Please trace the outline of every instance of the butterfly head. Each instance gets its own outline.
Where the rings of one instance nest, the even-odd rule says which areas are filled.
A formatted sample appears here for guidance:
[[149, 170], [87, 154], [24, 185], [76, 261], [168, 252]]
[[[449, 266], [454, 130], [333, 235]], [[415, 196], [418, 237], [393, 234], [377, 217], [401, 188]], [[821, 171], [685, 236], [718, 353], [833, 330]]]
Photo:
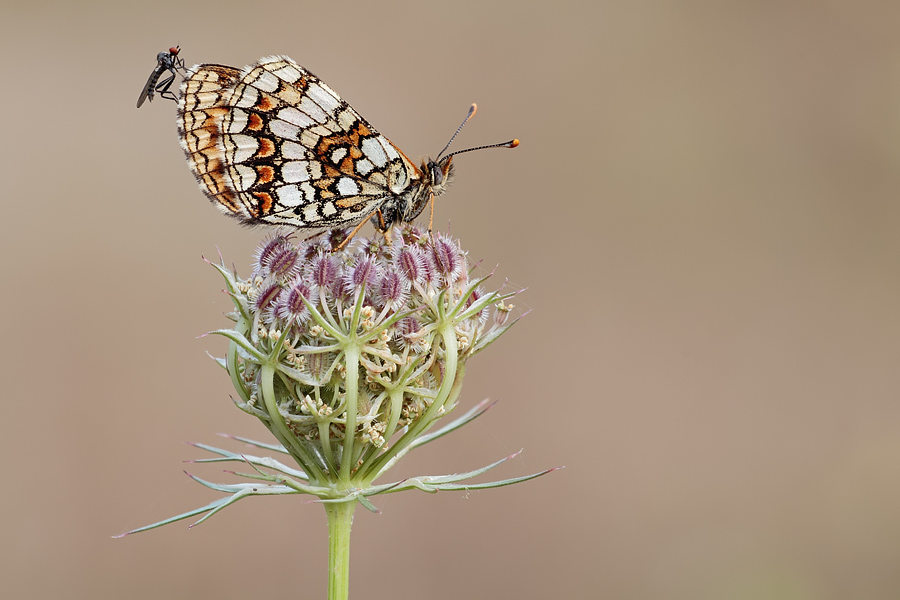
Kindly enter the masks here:
[[408, 189], [408, 193], [404, 195], [404, 201], [398, 204], [395, 211], [386, 209], [385, 219], [398, 222], [411, 222], [422, 212], [432, 198], [442, 194], [448, 187], [453, 175], [452, 157], [448, 156], [441, 159], [435, 160], [425, 157], [422, 162], [417, 181]]
[[425, 189], [431, 192], [434, 196], [438, 196], [446, 190], [452, 180], [454, 169], [451, 155], [437, 160], [425, 159], [422, 164], [422, 169], [424, 176]]

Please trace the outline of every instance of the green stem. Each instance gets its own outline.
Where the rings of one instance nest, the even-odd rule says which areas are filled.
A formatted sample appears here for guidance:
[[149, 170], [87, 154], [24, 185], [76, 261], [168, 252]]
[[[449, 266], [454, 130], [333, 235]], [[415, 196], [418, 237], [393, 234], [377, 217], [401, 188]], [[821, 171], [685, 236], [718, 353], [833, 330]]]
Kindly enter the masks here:
[[278, 409], [277, 400], [274, 388], [275, 367], [270, 363], [263, 363], [260, 368], [260, 390], [261, 398], [270, 418], [269, 429], [279, 441], [291, 454], [310, 478], [310, 481], [318, 485], [325, 479], [322, 471], [318, 464], [300, 443], [287, 426]]
[[356, 506], [356, 500], [348, 502], [328, 503], [324, 504], [327, 515], [329, 527], [329, 571], [328, 600], [349, 600], [349, 575], [350, 537], [354, 511]]
[[448, 398], [452, 396], [455, 400], [459, 393], [461, 385], [455, 386], [457, 376], [465, 373], [462, 371], [458, 372], [458, 358], [457, 339], [454, 325], [452, 321], [446, 321], [437, 329], [443, 343], [444, 357], [444, 370], [443, 379], [435, 399], [423, 415], [411, 424], [407, 432], [392, 446], [380, 455], [369, 467], [365, 476], [365, 481], [368, 485], [383, 471], [385, 466], [396, 456], [406, 452], [406, 448], [431, 426], [437, 418], [441, 407], [447, 405]]
[[359, 362], [360, 353], [355, 338], [344, 349], [345, 355], [346, 377], [344, 386], [346, 402], [345, 411], [345, 427], [340, 469], [340, 479], [345, 482], [350, 481], [351, 473], [355, 465], [353, 454], [357, 423]]

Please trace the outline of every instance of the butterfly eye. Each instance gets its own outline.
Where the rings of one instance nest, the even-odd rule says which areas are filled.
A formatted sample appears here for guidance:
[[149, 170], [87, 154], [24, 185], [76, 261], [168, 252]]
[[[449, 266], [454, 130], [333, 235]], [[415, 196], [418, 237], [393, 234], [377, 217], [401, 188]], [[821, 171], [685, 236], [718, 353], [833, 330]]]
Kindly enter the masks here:
[[439, 185], [442, 183], [444, 175], [442, 170], [437, 163], [432, 161], [429, 165], [431, 171], [432, 181], [432, 185]]

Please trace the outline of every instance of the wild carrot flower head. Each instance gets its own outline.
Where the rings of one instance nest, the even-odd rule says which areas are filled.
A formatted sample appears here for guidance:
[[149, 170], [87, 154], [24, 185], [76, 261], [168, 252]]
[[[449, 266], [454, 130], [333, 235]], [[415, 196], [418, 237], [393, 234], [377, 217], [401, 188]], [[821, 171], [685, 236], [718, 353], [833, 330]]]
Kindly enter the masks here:
[[282, 235], [266, 239], [256, 252], [250, 278], [242, 279], [220, 267], [236, 305], [234, 330], [219, 332], [233, 340], [228, 358], [224, 362], [238, 390], [238, 406], [261, 419], [313, 479], [335, 477], [374, 478], [395, 455], [456, 406], [466, 361], [493, 341], [516, 321], [507, 319], [512, 306], [504, 302], [515, 293], [484, 292], [480, 287], [486, 278], [472, 281], [468, 260], [458, 241], [444, 234], [430, 234], [410, 225], [398, 229], [391, 244], [382, 238], [357, 239], [341, 250], [334, 249], [343, 237], [340, 232], [298, 243]]
[[197, 482], [228, 495], [205, 506], [128, 532], [133, 534], [206, 512], [199, 522], [243, 498], [258, 495], [310, 494], [325, 502], [330, 527], [341, 520], [333, 515], [351, 515], [356, 502], [375, 511], [370, 499], [375, 495], [415, 489], [427, 491], [479, 489], [505, 486], [539, 477], [556, 469], [497, 481], [473, 484], [462, 483], [505, 462], [516, 454], [465, 473], [414, 477], [391, 483], [373, 482], [407, 452], [459, 428], [483, 414], [490, 405], [485, 401], [430, 432], [436, 421], [457, 407], [467, 360], [494, 341], [517, 320], [509, 317], [514, 307], [506, 301], [516, 293], [486, 292], [481, 285], [489, 278], [473, 279], [467, 257], [456, 239], [407, 225], [397, 228], [393, 243], [382, 238], [356, 239], [344, 247], [347, 232], [333, 231], [299, 243], [284, 235], [264, 239], [255, 255], [249, 278], [242, 279], [222, 265], [213, 265], [224, 277], [236, 310], [229, 315], [235, 327], [214, 332], [230, 340], [226, 357], [217, 361], [229, 374], [236, 391], [238, 407], [260, 419], [280, 443], [274, 444], [238, 438], [256, 447], [292, 456], [301, 470], [269, 457], [233, 452], [203, 444], [196, 446], [217, 455], [216, 462], [239, 462], [252, 467], [253, 472], [234, 473], [252, 482], [235, 484], [215, 483], [190, 475]]

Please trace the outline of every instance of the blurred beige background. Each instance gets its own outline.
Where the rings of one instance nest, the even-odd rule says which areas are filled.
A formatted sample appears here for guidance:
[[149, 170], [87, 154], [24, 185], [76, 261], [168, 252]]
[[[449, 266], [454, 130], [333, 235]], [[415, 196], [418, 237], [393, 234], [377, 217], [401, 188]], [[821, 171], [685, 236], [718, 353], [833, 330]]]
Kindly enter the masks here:
[[[471, 255], [527, 291], [518, 303], [534, 312], [470, 365], [464, 405], [489, 397], [502, 399], [482, 420], [409, 458], [401, 475], [464, 471], [526, 447], [502, 477], [565, 464], [567, 469], [517, 487], [466, 494], [404, 494], [377, 499], [383, 514], [356, 513], [351, 591], [358, 598], [887, 599], [900, 597], [900, 40], [897, 2], [360, 2], [30, 3], [6, 0], [0, 7], [3, 214], [1, 228], [4, 393], [3, 397], [0, 589], [6, 598], [324, 598], [327, 533], [322, 508], [291, 498], [250, 498], [191, 531], [183, 523], [117, 541], [109, 536], [206, 503], [217, 496], [182, 475], [183, 461], [201, 455], [182, 442], [224, 443], [217, 431], [264, 438], [263, 427], [231, 406], [228, 381], [204, 353], [221, 353], [223, 342], [196, 336], [223, 325], [228, 304], [218, 275], [200, 259], [220, 251], [244, 271], [262, 230], [244, 230], [218, 213], [198, 191], [178, 146], [171, 101], [133, 107], [158, 52], [179, 43], [185, 60], [243, 66], [266, 54], [288, 54], [324, 79], [411, 157], [439, 151], [473, 100], [481, 109], [455, 147], [521, 138], [521, 148], [460, 156], [455, 186], [437, 205], [436, 222], [460, 237]], [[189, 469], [211, 480], [228, 480], [215, 465]]]

